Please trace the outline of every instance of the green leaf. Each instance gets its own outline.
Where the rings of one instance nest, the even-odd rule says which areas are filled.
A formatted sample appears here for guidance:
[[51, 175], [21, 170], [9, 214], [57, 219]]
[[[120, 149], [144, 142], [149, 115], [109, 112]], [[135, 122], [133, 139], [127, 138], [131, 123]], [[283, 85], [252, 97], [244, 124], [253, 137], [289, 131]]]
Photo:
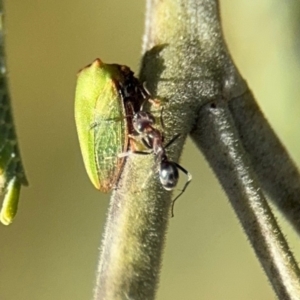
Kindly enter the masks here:
[[21, 186], [20, 181], [16, 178], [18, 177], [14, 177], [8, 184], [0, 213], [0, 220], [2, 224], [7, 225], [11, 224], [17, 212], [20, 190]]

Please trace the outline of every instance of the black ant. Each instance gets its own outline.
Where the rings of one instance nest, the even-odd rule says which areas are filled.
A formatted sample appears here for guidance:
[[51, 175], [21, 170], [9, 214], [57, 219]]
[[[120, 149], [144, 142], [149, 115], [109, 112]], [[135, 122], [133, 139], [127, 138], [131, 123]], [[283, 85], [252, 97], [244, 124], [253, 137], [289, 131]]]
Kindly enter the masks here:
[[[175, 135], [165, 146], [163, 145], [164, 137], [162, 133], [152, 125], [155, 125], [155, 118], [151, 113], [143, 111], [143, 105], [141, 105], [140, 111], [134, 114], [132, 121], [133, 127], [137, 134], [139, 135], [144, 146], [151, 151], [130, 151], [122, 155], [127, 155], [131, 153], [140, 154], [148, 154], [153, 153], [155, 157], [155, 165], [158, 172], [160, 181], [165, 190], [169, 190], [169, 191], [174, 189], [178, 183], [179, 175], [178, 169], [187, 175], [187, 180], [183, 188], [173, 201], [171, 209], [172, 218], [174, 215], [174, 206], [175, 202], [185, 191], [192, 179], [192, 175], [185, 169], [181, 166], [175, 162], [169, 160], [166, 154], [166, 148], [173, 144], [176, 139], [179, 138], [180, 134]], [[161, 110], [161, 124], [162, 122], [162, 108]], [[131, 136], [131, 138], [135, 139], [135, 136]]]

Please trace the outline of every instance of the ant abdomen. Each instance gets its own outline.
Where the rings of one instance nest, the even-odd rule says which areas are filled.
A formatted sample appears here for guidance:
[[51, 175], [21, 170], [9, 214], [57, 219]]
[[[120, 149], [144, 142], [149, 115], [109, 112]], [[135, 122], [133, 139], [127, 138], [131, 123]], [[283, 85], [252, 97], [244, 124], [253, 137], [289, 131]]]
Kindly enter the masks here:
[[179, 176], [178, 168], [176, 164], [174, 162], [168, 161], [167, 160], [161, 162], [159, 170], [159, 175], [160, 181], [163, 186], [166, 190], [171, 190], [175, 188], [178, 182]]

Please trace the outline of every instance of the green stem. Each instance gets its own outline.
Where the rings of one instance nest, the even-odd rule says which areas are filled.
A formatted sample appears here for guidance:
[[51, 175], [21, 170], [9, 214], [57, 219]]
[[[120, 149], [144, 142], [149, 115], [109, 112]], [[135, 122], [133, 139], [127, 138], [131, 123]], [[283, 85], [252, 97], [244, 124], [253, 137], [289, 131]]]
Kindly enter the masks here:
[[[208, 61], [203, 55], [203, 49], [210, 55], [209, 48], [213, 49], [222, 41], [216, 3], [204, 1], [148, 1], [148, 7], [145, 38], [147, 42], [141, 75], [141, 80], [146, 82], [148, 88], [154, 96], [164, 100], [164, 112], [163, 117], [165, 129], [166, 142], [180, 132], [181, 136], [168, 150], [169, 159], [177, 161], [181, 152], [185, 138], [192, 128], [201, 104], [198, 97], [199, 92], [205, 89], [208, 93], [206, 98], [202, 98], [203, 102], [207, 101], [216, 94], [219, 88], [220, 69], [216, 67], [217, 75], [209, 69], [205, 72], [201, 65], [205, 66]], [[153, 167], [153, 157], [135, 155], [128, 158], [116, 191], [113, 193], [102, 246], [102, 252], [98, 270], [97, 285], [95, 292], [95, 299], [154, 299], [157, 285], [165, 237], [170, 214], [171, 194], [163, 189], [159, 182], [157, 173], [153, 174], [147, 182], [145, 188], [141, 189]], [[198, 29], [191, 23], [187, 27], [187, 21], [191, 21], [197, 18]]]
[[210, 164], [223, 187], [256, 253], [279, 299], [300, 299], [300, 272], [298, 266], [276, 221], [266, 201], [258, 183], [255, 174], [248, 156], [244, 150], [237, 131], [226, 102], [220, 98], [211, 104], [206, 105], [201, 109], [196, 130], [192, 133], [192, 137], [205, 155]]
[[270, 198], [277, 206], [294, 227], [296, 231], [300, 234], [300, 177], [299, 171], [295, 164], [268, 123], [253, 97], [252, 93], [249, 92], [240, 97], [233, 99], [229, 102], [229, 108], [234, 119], [235, 124], [238, 130], [241, 141], [250, 158], [253, 167], [262, 187], [267, 193]]

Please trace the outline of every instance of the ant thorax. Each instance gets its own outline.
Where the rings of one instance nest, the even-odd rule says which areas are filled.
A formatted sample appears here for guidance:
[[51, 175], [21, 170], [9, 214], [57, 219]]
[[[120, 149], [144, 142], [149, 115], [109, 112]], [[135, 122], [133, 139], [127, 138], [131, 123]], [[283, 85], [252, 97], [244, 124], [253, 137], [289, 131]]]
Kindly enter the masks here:
[[158, 130], [152, 127], [151, 126], [152, 130], [148, 132], [146, 137], [144, 138], [148, 143], [149, 145], [153, 150], [154, 155], [158, 155], [156, 156], [161, 157], [164, 155], [165, 155], [165, 150], [163, 146], [163, 144], [164, 138], [162, 133]]

